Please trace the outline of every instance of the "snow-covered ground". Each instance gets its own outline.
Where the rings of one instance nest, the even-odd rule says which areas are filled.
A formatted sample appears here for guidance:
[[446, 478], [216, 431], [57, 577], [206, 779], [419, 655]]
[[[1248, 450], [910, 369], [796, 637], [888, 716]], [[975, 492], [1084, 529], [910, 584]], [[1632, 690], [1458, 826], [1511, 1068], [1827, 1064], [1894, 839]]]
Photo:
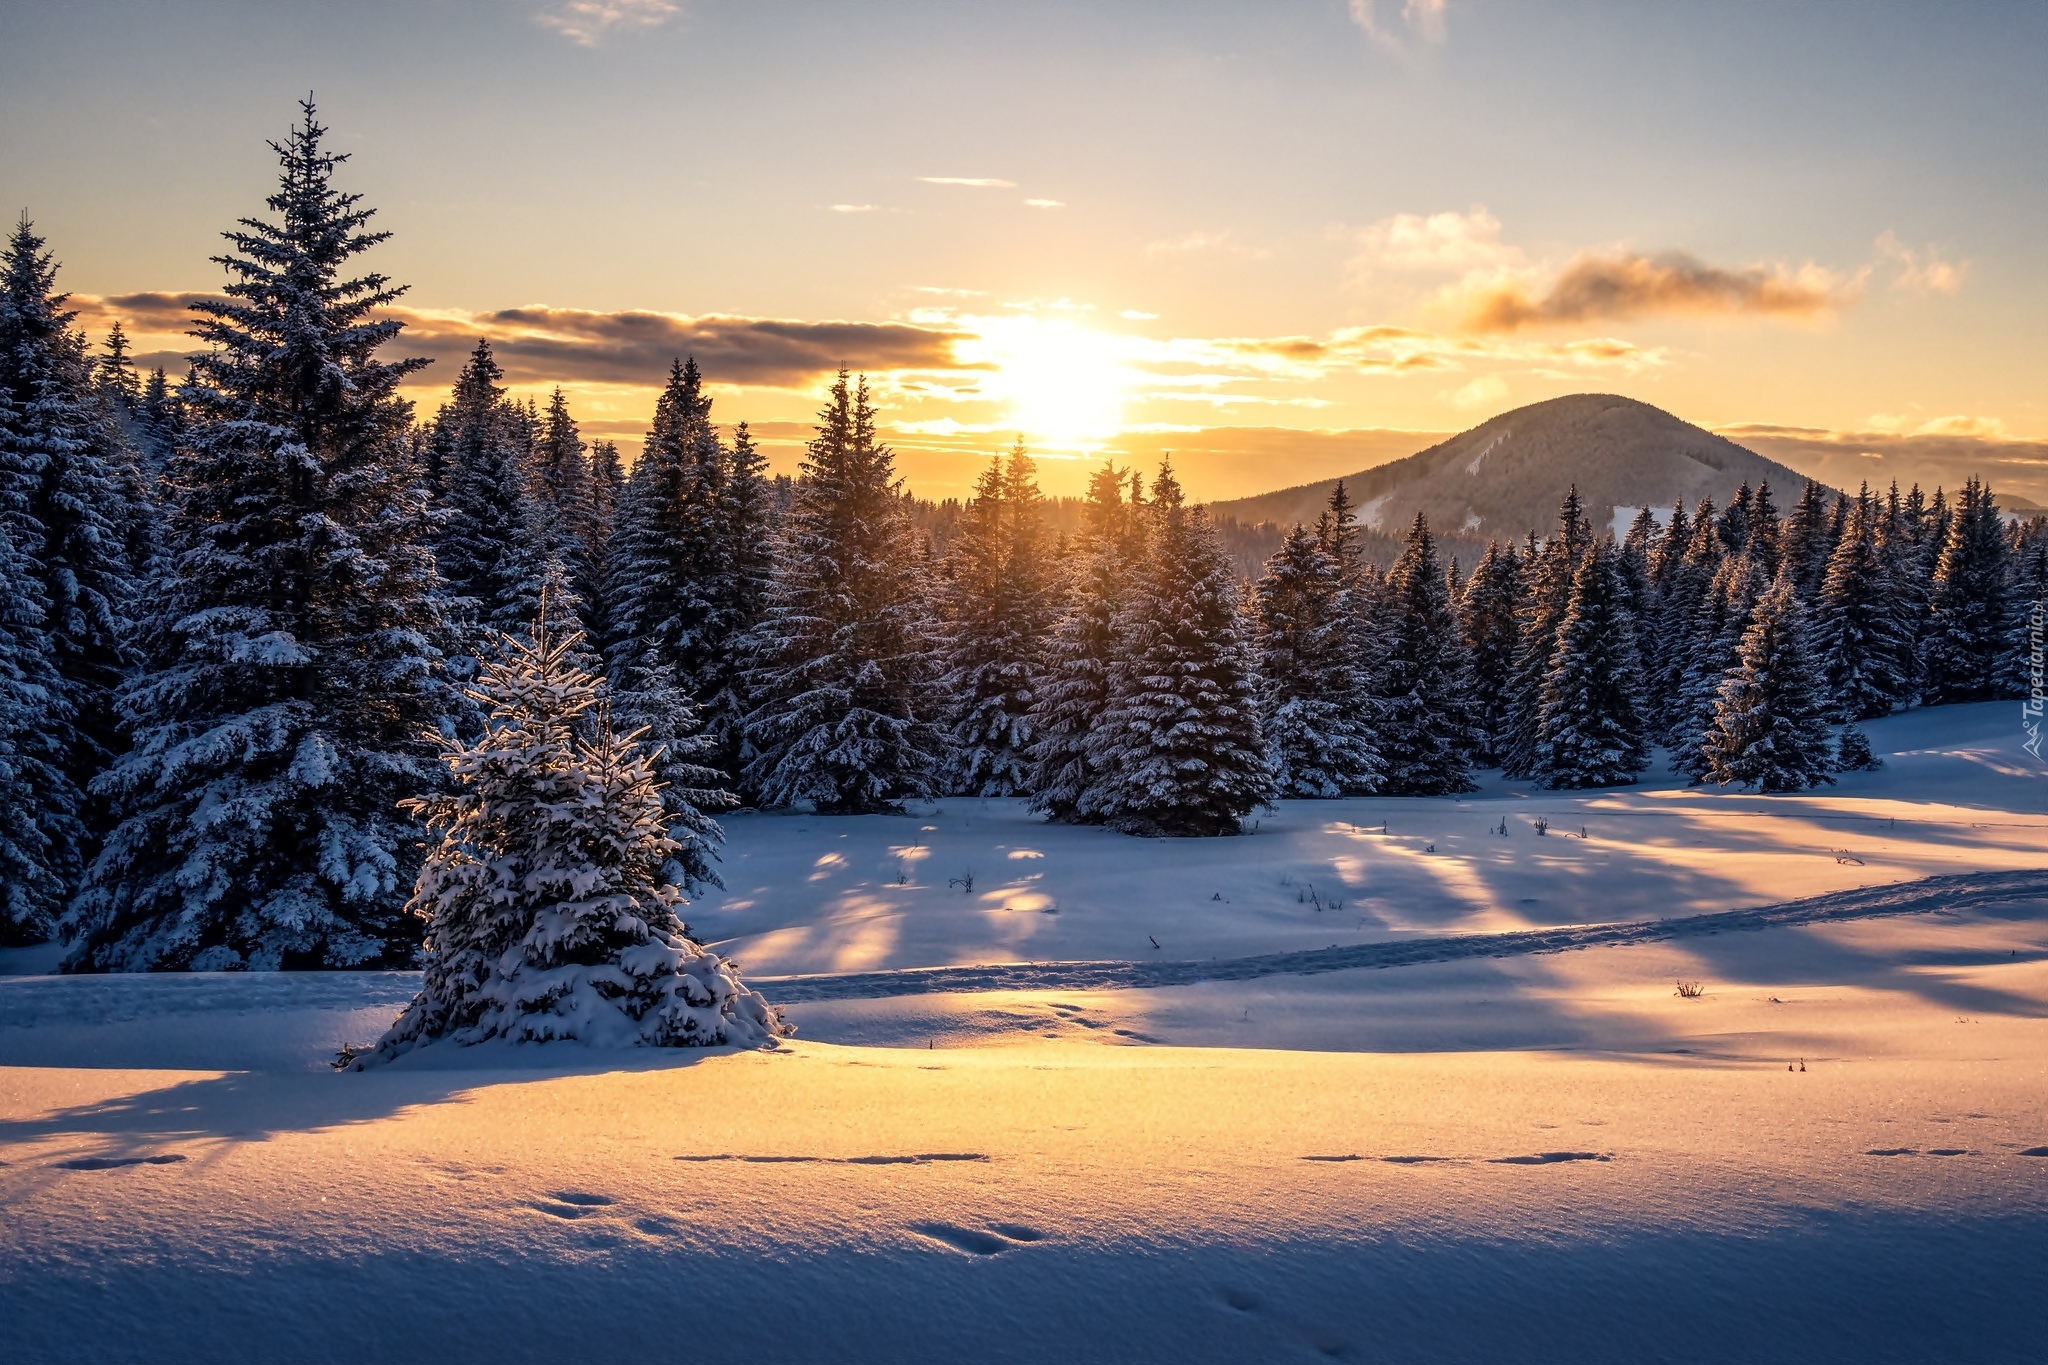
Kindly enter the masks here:
[[[2048, 1311], [2048, 795], [2008, 706], [1909, 715], [1870, 727], [1888, 767], [1811, 799], [1655, 790], [1577, 797], [1493, 789], [1468, 800], [1290, 804], [1247, 839], [1162, 843], [1036, 825], [1009, 803], [952, 802], [911, 820], [735, 819], [725, 895], [691, 913], [799, 1023], [799, 1039], [769, 1052], [676, 1055], [547, 1048], [426, 1051], [364, 1075], [327, 1070], [335, 1046], [368, 1041], [411, 993], [410, 974], [0, 980], [0, 1360], [164, 1362], [768, 1358], [796, 1361], [2039, 1361]], [[46, 971], [48, 953], [8, 954], [0, 970]]]
[[722, 873], [729, 891], [706, 895], [687, 912], [696, 932], [736, 956], [753, 977], [996, 962], [1229, 957], [1392, 938], [1655, 918], [1768, 903], [1940, 874], [2048, 866], [2048, 768], [2023, 753], [2016, 705], [1994, 704], [1909, 713], [1868, 727], [1883, 770], [1843, 775], [1835, 788], [1796, 797], [1754, 797], [1686, 787], [1655, 769], [1639, 787], [1580, 794], [1534, 791], [1497, 777], [1469, 798], [1285, 801], [1244, 839], [1144, 841], [1097, 829], [1047, 826], [1017, 801], [948, 800], [910, 817], [823, 818], [779, 813], [730, 817]]

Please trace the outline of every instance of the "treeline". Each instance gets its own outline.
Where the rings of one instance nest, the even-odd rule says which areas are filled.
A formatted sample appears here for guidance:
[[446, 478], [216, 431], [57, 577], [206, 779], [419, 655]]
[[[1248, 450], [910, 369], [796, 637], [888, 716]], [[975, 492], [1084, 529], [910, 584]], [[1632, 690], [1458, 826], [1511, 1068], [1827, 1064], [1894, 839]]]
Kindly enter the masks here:
[[630, 473], [609, 443], [585, 441], [559, 390], [543, 405], [510, 400], [489, 344], [481, 341], [430, 421], [397, 393], [424, 361], [383, 358], [401, 328], [383, 314], [403, 290], [357, 259], [383, 240], [358, 197], [340, 192], [311, 106], [285, 144], [269, 215], [229, 232], [224, 296], [195, 308], [199, 353], [181, 384], [135, 374], [118, 328], [94, 357], [66, 311], [49, 251], [24, 220], [0, 263], [0, 931], [13, 943], [62, 934], [75, 971], [395, 966], [416, 960], [423, 831], [407, 812], [452, 792], [444, 755], [564, 702], [478, 687], [510, 636], [582, 634], [563, 657], [604, 680], [592, 732], [639, 731], [664, 784], [666, 878], [685, 888], [715, 881], [716, 814], [740, 804], [865, 813], [950, 794], [1025, 797], [1049, 818], [1150, 835], [1225, 835], [1272, 798], [1463, 792], [1481, 765], [1562, 788], [1632, 782], [1661, 744], [1692, 779], [1792, 791], [1869, 759], [1852, 724], [1902, 706], [2020, 694], [2032, 683], [2025, 613], [2048, 593], [2048, 529], [2005, 527], [1987, 490], [1839, 498], [1814, 485], [1781, 517], [1767, 488], [1597, 537], [1571, 495], [1551, 536], [1489, 546], [1464, 576], [1418, 518], [1387, 563], [1339, 490], [1317, 525], [1288, 530], [1251, 581], [1220, 530], [1163, 466], [1148, 477], [1105, 464], [1076, 503], [1048, 503], [1022, 446], [991, 462], [963, 504], [917, 503], [899, 483], [864, 381], [838, 376], [795, 480], [770, 478], [745, 426], [721, 427], [694, 362], [674, 365]]

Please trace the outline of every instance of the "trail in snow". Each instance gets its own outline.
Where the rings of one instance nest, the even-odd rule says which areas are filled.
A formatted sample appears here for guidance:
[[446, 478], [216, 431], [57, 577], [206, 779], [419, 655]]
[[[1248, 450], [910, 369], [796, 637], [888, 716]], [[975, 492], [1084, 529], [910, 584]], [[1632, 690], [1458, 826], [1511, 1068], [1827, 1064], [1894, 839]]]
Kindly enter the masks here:
[[2004, 903], [2048, 899], [2048, 869], [1953, 875], [1834, 893], [1762, 907], [1673, 918], [1500, 933], [1426, 937], [1209, 961], [1117, 961], [1003, 964], [756, 979], [752, 983], [778, 1004], [925, 994], [1025, 990], [1146, 989], [1199, 983], [1537, 954], [1874, 917], [1964, 911]]

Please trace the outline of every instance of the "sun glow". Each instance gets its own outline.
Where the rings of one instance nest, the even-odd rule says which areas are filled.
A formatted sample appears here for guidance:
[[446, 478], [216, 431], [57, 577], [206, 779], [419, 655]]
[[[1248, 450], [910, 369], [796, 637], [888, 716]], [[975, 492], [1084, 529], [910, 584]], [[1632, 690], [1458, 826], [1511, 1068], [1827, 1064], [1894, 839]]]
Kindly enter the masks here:
[[994, 367], [983, 387], [986, 397], [1001, 405], [1004, 424], [1053, 444], [1082, 446], [1108, 439], [1119, 432], [1133, 376], [1120, 338], [1064, 320], [1021, 315], [973, 319], [975, 339], [961, 347], [961, 359]]

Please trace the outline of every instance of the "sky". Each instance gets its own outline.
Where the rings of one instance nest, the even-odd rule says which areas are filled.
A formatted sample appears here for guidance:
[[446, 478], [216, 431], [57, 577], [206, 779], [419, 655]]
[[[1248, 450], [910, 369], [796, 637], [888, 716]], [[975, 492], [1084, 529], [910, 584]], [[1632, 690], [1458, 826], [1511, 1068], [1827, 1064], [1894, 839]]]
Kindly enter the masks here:
[[115, 317], [176, 374], [186, 296], [219, 288], [220, 231], [260, 208], [276, 169], [269, 150], [309, 90], [388, 241], [370, 259], [404, 285], [407, 349], [436, 359], [412, 394], [431, 413], [477, 336], [489, 336], [520, 395], [563, 386], [587, 433], [636, 443], [672, 356], [697, 356], [724, 421], [748, 420], [789, 470], [835, 366], [869, 372], [903, 470], [920, 493], [960, 495], [985, 454], [1024, 439], [1054, 492], [1077, 493], [1095, 461], [1175, 457], [1195, 497], [1227, 498], [1352, 471], [1548, 396], [1595, 390], [1639, 397], [1829, 480], [1956, 479], [1971, 471], [2048, 504], [2048, 269], [2038, 242], [2048, 198], [2048, 7], [2035, 3], [1578, 3], [1573, 0], [1260, 0], [800, 3], [794, 0], [76, 0], [0, 6], [0, 205], [28, 212], [57, 253], [82, 324], [97, 337]]

